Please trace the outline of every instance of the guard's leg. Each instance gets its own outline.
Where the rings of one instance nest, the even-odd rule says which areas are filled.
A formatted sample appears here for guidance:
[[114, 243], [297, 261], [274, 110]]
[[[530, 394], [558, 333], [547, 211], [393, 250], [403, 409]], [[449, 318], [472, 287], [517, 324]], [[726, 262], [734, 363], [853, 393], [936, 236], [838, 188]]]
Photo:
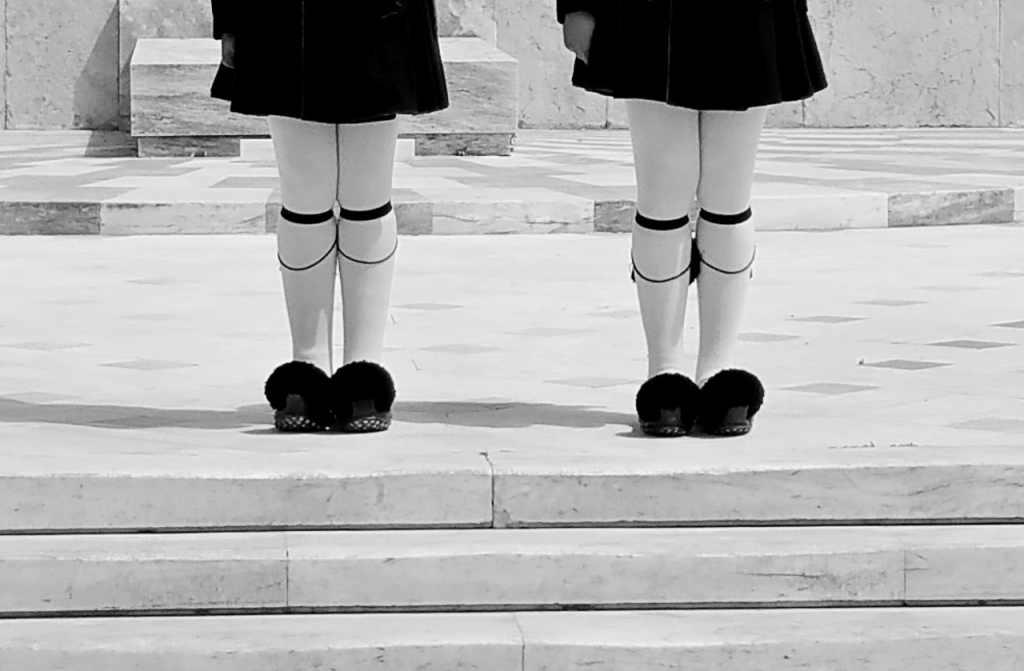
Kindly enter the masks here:
[[699, 176], [698, 113], [655, 102], [632, 100], [627, 102], [638, 188], [637, 214], [632, 233], [633, 272], [648, 349], [648, 379], [637, 395], [637, 409], [642, 429], [647, 433], [657, 435], [680, 435], [689, 432], [696, 415], [694, 383], [682, 374], [682, 339], [690, 277], [692, 235], [688, 214], [694, 198]]
[[336, 392], [343, 395], [338, 403], [346, 409], [335, 411], [349, 417], [343, 428], [352, 431], [372, 431], [387, 428], [394, 392], [390, 376], [381, 366], [385, 329], [389, 316], [390, 298], [398, 240], [396, 219], [391, 202], [392, 182], [398, 120], [391, 120], [339, 126], [341, 155], [338, 200], [341, 206], [341, 220], [339, 226], [339, 263], [341, 278], [344, 331], [344, 366], [336, 375]]
[[314, 430], [330, 423], [326, 414], [327, 376], [332, 367], [333, 321], [337, 249], [337, 227], [333, 211], [336, 197], [337, 171], [337, 152], [334, 126], [271, 116], [270, 125], [281, 181], [282, 210], [277, 233], [278, 252], [293, 346], [293, 362], [278, 369], [267, 383], [267, 397], [278, 412], [276, 423], [282, 430]]
[[[755, 256], [755, 228], [750, 202], [757, 149], [766, 114], [766, 108], [757, 108], [742, 112], [702, 112], [700, 116], [700, 136], [701, 174], [697, 198], [702, 208], [696, 235], [701, 267], [697, 281], [700, 316], [700, 347], [697, 366], [697, 379], [702, 387], [702, 422], [711, 433], [744, 433], [750, 429], [749, 420], [762, 404], [763, 389], [755, 377], [744, 371], [731, 370]], [[736, 417], [725, 417], [731, 410]]]

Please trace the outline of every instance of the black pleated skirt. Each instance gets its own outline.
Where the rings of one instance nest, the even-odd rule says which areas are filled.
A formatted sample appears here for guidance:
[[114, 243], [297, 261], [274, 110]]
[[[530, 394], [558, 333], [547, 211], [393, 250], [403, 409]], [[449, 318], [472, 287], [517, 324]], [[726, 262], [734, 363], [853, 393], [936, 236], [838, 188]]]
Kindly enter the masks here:
[[828, 86], [807, 12], [807, 0], [599, 0], [594, 6], [596, 25], [587, 64], [577, 61], [572, 81], [577, 87], [616, 98], [653, 100], [696, 110], [740, 110], [805, 99]]
[[439, 48], [434, 0], [249, 0], [234, 18], [232, 29], [235, 35], [235, 61], [233, 69], [222, 66], [211, 89], [212, 96], [230, 101], [232, 112], [262, 116], [272, 115], [333, 124], [352, 123], [438, 111], [448, 107], [448, 96]]

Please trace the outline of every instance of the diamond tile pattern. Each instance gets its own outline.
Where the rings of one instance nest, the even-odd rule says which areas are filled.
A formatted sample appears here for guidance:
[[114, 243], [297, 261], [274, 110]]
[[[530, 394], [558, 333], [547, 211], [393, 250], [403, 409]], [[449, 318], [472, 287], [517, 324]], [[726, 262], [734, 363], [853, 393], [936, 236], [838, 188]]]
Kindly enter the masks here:
[[1005, 343], [985, 341], [981, 341], [964, 339], [965, 340], [953, 340], [941, 342], [931, 343], [932, 346], [949, 347], [956, 348], [980, 350], [992, 349], [996, 348], [1013, 346], [1011, 343]]
[[102, 364], [111, 367], [144, 371], [171, 370], [169, 369], [187, 368], [195, 366], [196, 364], [159, 360], [140, 359], [136, 360]]
[[858, 301], [857, 304], [891, 307], [902, 307], [925, 304], [924, 301], [897, 299], [876, 299], [872, 300]]
[[826, 395], [840, 395], [873, 390], [878, 388], [873, 386], [841, 383], [813, 383], [789, 387], [785, 387], [784, 390]]
[[768, 333], [752, 332], [747, 333], [740, 333], [739, 340], [745, 342], [767, 343], [778, 342], [786, 342], [800, 339], [800, 336], [792, 335]]
[[981, 418], [957, 423], [951, 426], [958, 428], [1006, 434], [1024, 434], [1024, 419], [1016, 418]]
[[894, 369], [915, 371], [943, 367], [951, 364], [924, 361], [908, 360], [898, 359], [888, 360], [864, 364], [869, 367]]
[[863, 320], [863, 318], [857, 317], [849, 317], [829, 315], [817, 315], [813, 316], [793, 318], [792, 321], [816, 323], [835, 324], [854, 322]]

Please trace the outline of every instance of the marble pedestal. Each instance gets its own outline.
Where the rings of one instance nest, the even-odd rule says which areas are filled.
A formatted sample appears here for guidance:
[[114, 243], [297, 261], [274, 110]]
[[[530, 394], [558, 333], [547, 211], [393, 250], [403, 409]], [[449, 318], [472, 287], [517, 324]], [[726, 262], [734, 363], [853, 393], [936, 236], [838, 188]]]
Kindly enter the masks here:
[[[266, 137], [268, 133], [265, 119], [232, 114], [224, 101], [212, 99], [208, 94], [220, 59], [219, 43], [206, 39], [140, 39], [137, 44], [131, 62], [131, 135], [138, 141], [139, 156], [238, 156], [239, 139], [245, 137]], [[415, 139], [417, 155], [509, 155], [518, 120], [518, 61], [478, 38], [442, 38], [441, 45], [451, 103], [448, 109], [434, 114], [403, 118], [401, 136]]]

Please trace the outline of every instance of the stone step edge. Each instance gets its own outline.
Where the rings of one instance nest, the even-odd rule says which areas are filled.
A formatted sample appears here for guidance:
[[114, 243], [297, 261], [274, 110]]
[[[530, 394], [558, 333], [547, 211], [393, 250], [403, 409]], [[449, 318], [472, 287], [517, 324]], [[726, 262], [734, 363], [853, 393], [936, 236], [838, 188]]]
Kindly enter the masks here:
[[[127, 615], [179, 612], [266, 613], [428, 612], [566, 609], [633, 609], [756, 608], [799, 605], [1024, 604], [1024, 525], [1013, 527], [851, 528], [835, 529], [545, 530], [216, 534], [181, 536], [127, 535], [0, 538], [0, 617], [78, 617], [122, 611]], [[616, 576], [616, 581], [594, 580], [597, 576]]]
[[[931, 463], [909, 449], [890, 448], [884, 456], [859, 450], [823, 455], [810, 451], [788, 455], [785, 462], [765, 462], [754, 452], [747, 467], [722, 469], [714, 459], [706, 463], [668, 454], [636, 473], [634, 464], [610, 459], [604, 472], [572, 472], [557, 463], [526, 468], [514, 461], [453, 463], [444, 471], [391, 472], [387, 467], [343, 459], [315, 478], [288, 471], [277, 475], [239, 473], [211, 479], [198, 472], [74, 473], [0, 474], [0, 533], [48, 534], [57, 531], [123, 531], [403, 529], [463, 527], [508, 528], [742, 526], [824, 526], [858, 524], [1017, 523], [1024, 521], [1024, 501], [1017, 495], [1024, 468], [1017, 448], [972, 449], [969, 459]], [[736, 487], [747, 488], [757, 482], [762, 495], [750, 500], [735, 497]], [[864, 499], [865, 486], [873, 486], [873, 497]], [[382, 507], [378, 491], [386, 491]]]
[[[275, 232], [280, 206], [275, 196], [262, 200], [225, 202], [91, 201], [50, 199], [42, 200], [6, 199], [0, 191], [0, 234], [43, 235], [251, 234]], [[1024, 223], [1024, 189], [1004, 188], [982, 188], [971, 190], [890, 194], [869, 192], [831, 195], [795, 195], [753, 199], [761, 214], [757, 227], [762, 231], [829, 230]], [[449, 235], [531, 233], [618, 233], [631, 231], [635, 205], [633, 200], [580, 198], [541, 204], [523, 202], [524, 216], [506, 214], [504, 219], [488, 220], [472, 216], [482, 208], [479, 202], [465, 204], [471, 216], [458, 215], [464, 204], [454, 200], [428, 200], [398, 196], [394, 200], [400, 233], [408, 235]], [[577, 208], [583, 202], [586, 212], [574, 222], [543, 211], [545, 205], [551, 205], [553, 213], [564, 207]], [[147, 209], [152, 211], [151, 221], [144, 221]]]
[[459, 668], [468, 671], [539, 671], [547, 669], [613, 671], [625, 668], [712, 668], [736, 671], [808, 668], [925, 671], [1017, 668], [1024, 643], [1024, 608], [903, 608], [899, 609], [548, 613], [396, 615], [298, 615], [292, 616], [50, 620], [0, 621], [0, 656], [12, 669], [99, 668], [133, 671], [157, 668], [201, 668], [205, 671], [297, 671], [320, 667], [406, 671], [424, 668]]

